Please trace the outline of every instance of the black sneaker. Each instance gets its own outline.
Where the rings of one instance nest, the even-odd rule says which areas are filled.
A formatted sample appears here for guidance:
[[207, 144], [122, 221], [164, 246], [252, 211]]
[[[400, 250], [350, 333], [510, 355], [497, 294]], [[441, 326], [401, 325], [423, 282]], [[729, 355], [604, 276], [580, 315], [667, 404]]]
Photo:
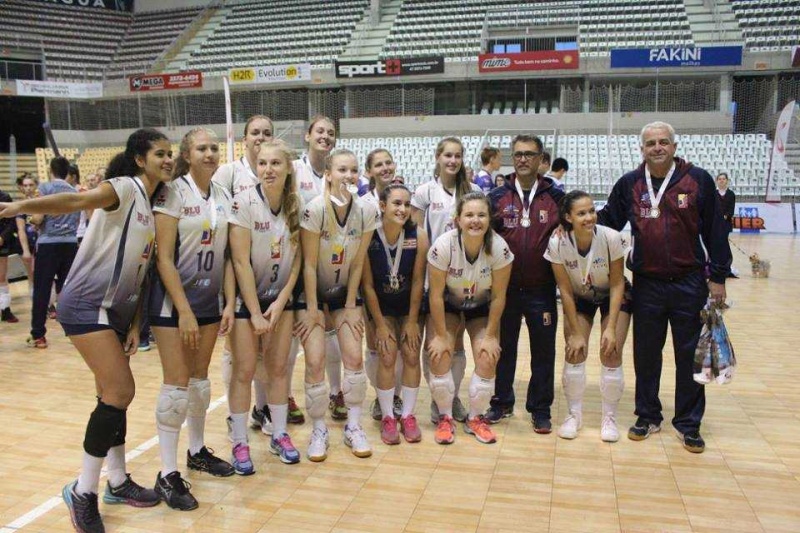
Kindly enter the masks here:
[[641, 419], [637, 419], [636, 423], [628, 429], [628, 439], [636, 441], [641, 441], [647, 439], [651, 434], [659, 432], [661, 429], [660, 425], [650, 423]]
[[213, 450], [209, 450], [207, 447], [203, 446], [197, 454], [193, 455], [187, 450], [187, 467], [190, 469], [207, 472], [218, 477], [228, 477], [235, 474], [235, 470], [231, 464], [213, 455]]
[[155, 491], [158, 495], [170, 508], [185, 511], [193, 510], [199, 507], [198, 502], [190, 492], [191, 484], [182, 478], [179, 471], [175, 471], [162, 478], [161, 473], [157, 473], [157, 478], [155, 486]]
[[15, 316], [9, 307], [1, 310], [0, 313], [0, 321], [5, 322], [14, 323], [18, 323], [19, 319]]
[[678, 431], [677, 438], [683, 442], [683, 447], [688, 451], [692, 453], [703, 453], [705, 448], [705, 443], [698, 430], [696, 430], [682, 434]]
[[125, 482], [116, 488], [107, 483], [105, 492], [103, 496], [104, 503], [109, 504], [126, 504], [135, 507], [151, 507], [156, 505], [160, 502], [160, 498], [155, 490], [142, 487], [132, 480], [130, 474], [126, 474], [126, 478]]
[[105, 533], [105, 529], [99, 511], [97, 494], [91, 493], [86, 493], [82, 495], [78, 495], [75, 491], [77, 480], [64, 486], [62, 490], [62, 497], [69, 510], [72, 523], [74, 527], [78, 532], [85, 533]]
[[531, 415], [531, 419], [533, 427], [534, 432], [538, 434], [550, 434], [552, 431], [552, 427], [551, 420], [543, 415]]
[[490, 424], [496, 424], [501, 420], [505, 418], [509, 418], [513, 416], [513, 407], [507, 407], [496, 405], [489, 408], [484, 416], [485, 421]]

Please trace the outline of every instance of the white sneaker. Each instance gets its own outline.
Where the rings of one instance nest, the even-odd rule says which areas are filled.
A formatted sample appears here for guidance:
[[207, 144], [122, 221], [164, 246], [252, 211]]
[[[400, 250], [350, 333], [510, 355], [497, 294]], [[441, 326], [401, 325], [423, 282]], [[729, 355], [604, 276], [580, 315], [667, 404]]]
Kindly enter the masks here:
[[570, 413], [560, 427], [558, 431], [558, 437], [565, 439], [575, 439], [578, 435], [578, 431], [582, 428], [581, 419], [581, 415], [579, 414]]
[[329, 443], [329, 434], [327, 428], [325, 429], [314, 428], [312, 431], [307, 452], [308, 459], [313, 462], [319, 462], [324, 461], [327, 457], [327, 451]]
[[356, 426], [352, 429], [345, 425], [344, 434], [344, 444], [348, 446], [352, 449], [352, 453], [357, 457], [362, 458], [366, 458], [372, 456], [372, 451], [364, 431], [360, 426]]
[[620, 437], [618, 429], [616, 424], [614, 415], [609, 413], [604, 416], [601, 425], [601, 439], [605, 442], [617, 442]]

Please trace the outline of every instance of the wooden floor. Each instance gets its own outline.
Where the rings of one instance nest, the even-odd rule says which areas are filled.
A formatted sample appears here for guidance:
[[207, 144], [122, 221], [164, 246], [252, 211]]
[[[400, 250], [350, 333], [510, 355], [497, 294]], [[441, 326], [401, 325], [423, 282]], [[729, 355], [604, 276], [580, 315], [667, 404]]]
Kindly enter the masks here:
[[[800, 531], [800, 333], [800, 314], [793, 307], [800, 295], [800, 240], [789, 236], [734, 236], [732, 240], [748, 251], [756, 251], [773, 262], [770, 279], [752, 279], [746, 257], [734, 249], [735, 264], [743, 275], [727, 285], [734, 307], [726, 317], [740, 364], [732, 385], [707, 387], [708, 405], [703, 427], [707, 448], [702, 456], [685, 452], [666, 423], [662, 432], [643, 442], [602, 443], [599, 438], [598, 358], [591, 356], [583, 430], [574, 442], [534, 434], [520, 401], [516, 416], [495, 426], [499, 439], [495, 445], [482, 445], [459, 430], [455, 445], [441, 447], [433, 442], [431, 424], [423, 424], [423, 443], [390, 447], [380, 443], [377, 423], [364, 420], [375, 451], [371, 459], [356, 459], [341, 442], [342, 423], [331, 423], [332, 446], [327, 462], [286, 466], [268, 453], [266, 436], [250, 434], [257, 475], [219, 479], [193, 472], [188, 475], [201, 508], [191, 512], [176, 512], [163, 505], [150, 509], [100, 506], [109, 532], [214, 531], [479, 531], [483, 532], [552, 531]], [[71, 531], [68, 513], [58, 497], [62, 486], [76, 477], [80, 462], [84, 427], [95, 400], [92, 376], [55, 322], [48, 322], [50, 349], [33, 351], [25, 346], [30, 315], [25, 283], [16, 283], [13, 307], [22, 320], [16, 327], [0, 323], [0, 531]], [[140, 483], [151, 486], [160, 467], [153, 410], [161, 379], [157, 352], [137, 354], [133, 360], [138, 389], [129, 413], [128, 436], [129, 470]], [[226, 403], [220, 398], [208, 416], [207, 443], [226, 457], [230, 451], [225, 431]], [[623, 432], [633, 421], [633, 373], [629, 338], [624, 366], [628, 385], [621, 403], [619, 422]], [[674, 369], [669, 342], [661, 390], [667, 421], [672, 417]], [[529, 373], [526, 349], [521, 351], [516, 387], [517, 397], [523, 399]], [[567, 411], [558, 377], [553, 415], [556, 427]], [[311, 427], [290, 427], [294, 441], [304, 453]], [[223, 396], [217, 356], [212, 369], [212, 399]], [[417, 409], [420, 421], [427, 419], [429, 392], [422, 387]], [[294, 375], [294, 388], [302, 404], [302, 359]], [[556, 375], [560, 377], [563, 342], [559, 339]]]

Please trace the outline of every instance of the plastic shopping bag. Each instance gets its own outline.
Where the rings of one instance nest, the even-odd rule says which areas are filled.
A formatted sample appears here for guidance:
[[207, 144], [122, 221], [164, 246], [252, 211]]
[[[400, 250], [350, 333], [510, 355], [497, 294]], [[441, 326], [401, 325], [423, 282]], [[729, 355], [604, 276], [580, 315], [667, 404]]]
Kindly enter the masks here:
[[732, 379], [736, 362], [734, 350], [723, 319], [723, 312], [729, 307], [725, 304], [719, 304], [714, 301], [710, 300], [701, 312], [701, 318], [703, 325], [696, 351], [694, 361], [694, 381], [703, 384], [708, 384], [714, 381], [720, 384], [729, 383]]

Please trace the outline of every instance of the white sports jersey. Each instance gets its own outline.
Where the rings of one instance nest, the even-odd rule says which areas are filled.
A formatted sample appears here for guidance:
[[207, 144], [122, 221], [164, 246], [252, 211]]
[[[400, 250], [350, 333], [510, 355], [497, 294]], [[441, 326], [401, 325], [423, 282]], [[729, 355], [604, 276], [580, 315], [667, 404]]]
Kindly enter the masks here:
[[[573, 231], [561, 236], [553, 235], [550, 239], [544, 257], [552, 263], [563, 265], [569, 275], [574, 295], [583, 299], [599, 302], [610, 295], [610, 282], [609, 275], [611, 262], [624, 257], [625, 247], [620, 233], [608, 227], [597, 225], [594, 231], [594, 235], [590, 249], [586, 257], [580, 254], [575, 243]], [[591, 265], [587, 264], [591, 259]]]
[[153, 248], [155, 235], [153, 215], [145, 187], [139, 178], [119, 177], [104, 181], [112, 186], [119, 199], [119, 206], [113, 210], [96, 209], [90, 221], [84, 239], [66, 279], [63, 291], [59, 297], [59, 320], [66, 324], [102, 324], [110, 326], [121, 335], [127, 333], [133, 319]]
[[380, 216], [379, 204], [380, 200], [376, 189], [372, 189], [367, 192], [362, 196], [359, 196], [363, 201], [372, 205], [378, 211]]
[[460, 310], [468, 310], [488, 304], [491, 300], [492, 272], [508, 265], [513, 261], [514, 257], [505, 240], [495, 233], [492, 239], [492, 252], [489, 256], [482, 247], [477, 259], [471, 264], [467, 259], [458, 231], [454, 229], [447, 232], [438, 238], [428, 252], [428, 263], [434, 267], [446, 272], [445, 302]]
[[259, 179], [253, 171], [245, 157], [243, 157], [238, 160], [220, 166], [215, 173], [212, 180], [228, 192], [231, 197], [238, 195], [242, 191], [249, 189], [255, 186], [259, 183]]
[[[255, 187], [240, 193], [232, 204], [230, 223], [250, 230], [251, 244], [250, 260], [254, 275], [259, 302], [263, 305], [272, 303], [288, 282], [294, 257], [298, 252], [298, 244], [291, 245], [288, 224], [282, 211], [277, 214], [272, 212], [259, 184]], [[236, 312], [244, 311], [246, 307], [241, 297], [237, 293]]]
[[362, 235], [375, 230], [379, 221], [379, 214], [373, 206], [357, 197], [353, 197], [344, 225], [334, 221], [335, 231], [333, 235], [328, 231], [328, 215], [325, 211], [324, 196], [319, 196], [308, 202], [301, 219], [301, 227], [306, 230], [320, 234], [320, 240], [317, 264], [317, 292], [320, 303], [346, 298], [348, 280], [353, 261], [357, 254]]
[[301, 159], [293, 161], [294, 170], [298, 191], [304, 203], [307, 205], [316, 197], [322, 195], [324, 188], [324, 180], [323, 176], [316, 173], [309, 162], [307, 155], [303, 155]]
[[[425, 212], [423, 227], [427, 232], [430, 242], [434, 242], [446, 232], [455, 228], [454, 220], [456, 199], [455, 195], [446, 190], [441, 184], [437, 177], [416, 188], [411, 200], [411, 205]], [[481, 192], [480, 187], [473, 183], [469, 183], [473, 191]]]
[[[187, 298], [196, 318], [210, 318], [220, 316], [223, 306], [222, 294], [225, 254], [228, 237], [228, 219], [230, 215], [231, 201], [228, 191], [211, 181], [208, 199], [204, 199], [191, 176], [187, 175], [175, 179], [157, 196], [153, 210], [178, 219], [178, 228], [175, 252], [175, 263]], [[155, 280], [150, 294], [149, 315], [161, 317], [177, 317], [177, 312], [170, 297], [160, 279]]]

